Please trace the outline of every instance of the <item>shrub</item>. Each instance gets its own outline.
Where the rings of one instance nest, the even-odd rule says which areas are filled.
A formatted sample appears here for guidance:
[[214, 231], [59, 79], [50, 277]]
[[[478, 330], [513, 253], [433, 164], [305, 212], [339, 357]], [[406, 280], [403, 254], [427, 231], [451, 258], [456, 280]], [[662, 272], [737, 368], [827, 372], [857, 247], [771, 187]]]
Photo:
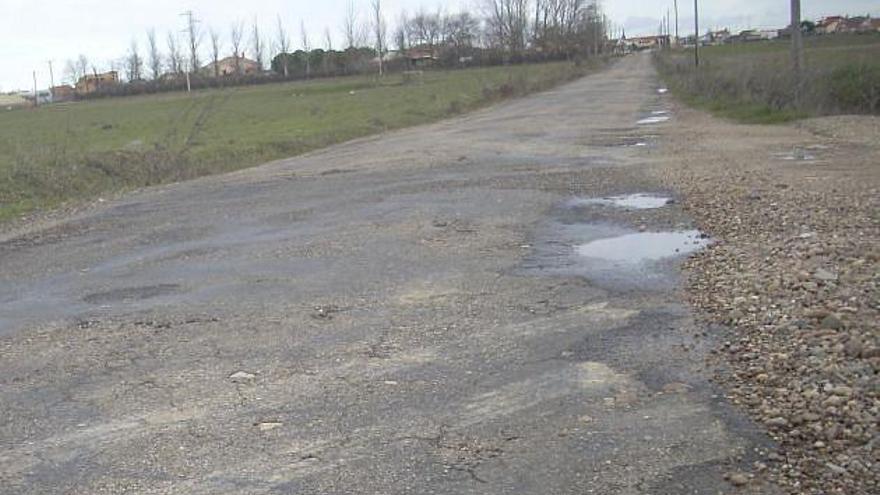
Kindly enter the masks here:
[[836, 69], [829, 75], [829, 90], [840, 111], [876, 113], [880, 112], [880, 64], [859, 63], [847, 65]]

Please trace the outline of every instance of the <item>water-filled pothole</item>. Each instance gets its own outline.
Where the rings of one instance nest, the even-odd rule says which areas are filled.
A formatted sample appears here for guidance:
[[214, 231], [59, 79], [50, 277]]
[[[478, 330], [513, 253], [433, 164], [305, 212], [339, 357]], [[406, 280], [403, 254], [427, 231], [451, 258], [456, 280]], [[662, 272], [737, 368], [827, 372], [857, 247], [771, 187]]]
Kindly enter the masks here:
[[642, 193], [591, 199], [576, 199], [571, 201], [571, 206], [594, 205], [607, 205], [621, 208], [636, 209], [654, 209], [663, 207], [671, 203], [671, 199], [667, 197]]
[[665, 115], [654, 115], [656, 116], [647, 117], [637, 121], [637, 125], [651, 125], [655, 124], [664, 123], [670, 120], [670, 117]]
[[812, 161], [816, 159], [816, 155], [810, 151], [806, 149], [799, 148], [795, 148], [790, 152], [774, 153], [774, 155], [777, 159], [785, 161]]
[[678, 283], [677, 263], [683, 256], [696, 251], [708, 245], [711, 241], [697, 230], [649, 232], [638, 232], [613, 223], [551, 222], [539, 230], [533, 250], [523, 263], [523, 269], [530, 273], [554, 276], [576, 276], [585, 278], [593, 285], [611, 290], [628, 290], [647, 291], [664, 290]]
[[694, 252], [708, 245], [708, 238], [696, 230], [676, 232], [643, 232], [627, 234], [616, 237], [600, 239], [576, 246], [575, 250], [578, 255], [615, 264], [635, 264], [652, 261], [656, 261]]

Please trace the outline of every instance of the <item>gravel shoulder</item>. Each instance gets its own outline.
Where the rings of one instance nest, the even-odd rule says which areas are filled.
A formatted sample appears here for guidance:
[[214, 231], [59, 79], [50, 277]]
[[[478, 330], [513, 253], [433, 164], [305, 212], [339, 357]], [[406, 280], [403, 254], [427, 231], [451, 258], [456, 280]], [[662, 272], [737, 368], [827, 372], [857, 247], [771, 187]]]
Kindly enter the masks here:
[[753, 467], [794, 493], [830, 493], [867, 494], [880, 492], [880, 380], [880, 334], [878, 330], [880, 234], [880, 119], [873, 117], [834, 117], [814, 119], [787, 126], [735, 125], [680, 106], [676, 111], [681, 125], [670, 127], [659, 160], [653, 169], [658, 179], [683, 194], [684, 208], [717, 242], [687, 262], [687, 295], [701, 319], [726, 336], [712, 359], [719, 368], [716, 379], [725, 388], [730, 399], [767, 428], [779, 448]]

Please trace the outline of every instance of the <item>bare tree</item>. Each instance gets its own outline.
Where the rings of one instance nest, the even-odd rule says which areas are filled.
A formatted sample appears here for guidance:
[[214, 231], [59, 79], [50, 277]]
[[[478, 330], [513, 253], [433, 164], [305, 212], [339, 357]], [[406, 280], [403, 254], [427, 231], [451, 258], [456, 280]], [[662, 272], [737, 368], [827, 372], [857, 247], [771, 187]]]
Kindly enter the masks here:
[[244, 32], [244, 25], [239, 21], [232, 24], [230, 32], [230, 41], [233, 53], [236, 75], [241, 75], [241, 70], [242, 43]]
[[529, 23], [529, 0], [483, 0], [487, 26], [491, 39], [492, 44], [513, 54], [521, 54], [525, 48]]
[[345, 41], [346, 49], [354, 48], [362, 42], [360, 33], [361, 31], [358, 13], [355, 4], [353, 0], [348, 1], [344, 15], [342, 29]]
[[373, 23], [372, 27], [374, 36], [375, 47], [378, 57], [378, 68], [380, 76], [384, 75], [384, 62], [385, 42], [387, 26], [382, 13], [381, 0], [371, 0]]
[[325, 27], [324, 34], [324, 41], [325, 47], [328, 52], [332, 52], [333, 50], [332, 35], [329, 27]]
[[137, 41], [132, 39], [130, 46], [129, 51], [125, 61], [125, 65], [129, 82], [130, 81], [137, 81], [142, 79], [142, 73], [143, 61], [139, 53]]
[[309, 78], [311, 74], [311, 67], [310, 63], [311, 55], [311, 50], [310, 43], [306, 28], [305, 22], [301, 19], [300, 27], [302, 48], [304, 52], [305, 59], [306, 73], [306, 78]]
[[75, 61], [70, 59], [65, 62], [63, 73], [63, 80], [68, 82], [72, 85], [75, 85], [78, 81], [80, 76], [79, 76]]
[[333, 55], [333, 46], [331, 33], [329, 27], [325, 27], [324, 34], [324, 40], [326, 51], [322, 59], [323, 71], [325, 76], [329, 75], [329, 64]]
[[198, 25], [199, 21], [195, 17], [192, 11], [189, 11], [184, 14], [187, 19], [187, 26], [186, 31], [188, 38], [190, 62], [190, 72], [193, 73], [197, 72], [200, 66], [199, 56], [198, 52], [202, 41], [202, 32]]
[[148, 51], [150, 74], [151, 79], [155, 80], [159, 78], [161, 74], [162, 64], [161, 56], [158, 45], [155, 29], [150, 29], [147, 31]]
[[80, 54], [77, 59], [76, 63], [77, 67], [80, 77], [84, 77], [88, 74], [90, 65], [88, 58], [84, 55]]
[[168, 67], [171, 73], [178, 74], [182, 72], [184, 68], [183, 65], [182, 55], [178, 44], [176, 34], [173, 32], [169, 32], [167, 36], [168, 56]]
[[209, 36], [211, 44], [211, 50], [214, 78], [220, 78], [220, 64], [219, 66], [221, 47], [220, 34], [212, 28], [209, 31]]
[[441, 16], [439, 13], [435, 14], [427, 13], [422, 9], [409, 21], [407, 30], [410, 40], [413, 45], [422, 45], [432, 50], [436, 44], [440, 41], [441, 31]]
[[73, 86], [83, 77], [88, 74], [89, 64], [88, 59], [83, 55], [79, 55], [78, 59], [70, 59], [66, 61], [64, 72], [65, 77]]
[[[70, 59], [66, 61], [64, 72], [65, 79], [69, 81], [71, 85], [74, 85], [85, 75], [88, 68], [88, 62], [82, 54], [79, 59]], [[80, 60], [84, 60], [86, 63], [80, 63]]]
[[401, 53], [406, 52], [408, 40], [407, 32], [409, 24], [409, 20], [406, 11], [402, 11], [398, 19], [397, 25], [394, 30], [393, 39], [396, 49]]
[[263, 40], [260, 33], [257, 19], [255, 17], [252, 27], [252, 37], [251, 42], [254, 59], [256, 61], [258, 70], [262, 71], [264, 62], [264, 52], [265, 48]]
[[289, 77], [289, 60], [287, 55], [290, 51], [290, 39], [283, 25], [280, 14], [277, 18], [277, 50], [281, 56], [280, 59], [284, 78]]
[[445, 48], [452, 51], [456, 61], [467, 54], [471, 49], [478, 38], [479, 24], [479, 20], [475, 17], [466, 12], [462, 12], [445, 16], [442, 24], [443, 28], [443, 43]]

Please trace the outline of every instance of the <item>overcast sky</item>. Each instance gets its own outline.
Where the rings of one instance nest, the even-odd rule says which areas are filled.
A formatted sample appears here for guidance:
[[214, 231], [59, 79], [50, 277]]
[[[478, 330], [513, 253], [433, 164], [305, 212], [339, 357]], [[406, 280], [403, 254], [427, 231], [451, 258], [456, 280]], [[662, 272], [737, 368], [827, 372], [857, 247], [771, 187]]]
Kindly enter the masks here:
[[[347, 0], [235, 0], [0, 0], [0, 91], [32, 87], [32, 71], [36, 69], [39, 87], [47, 87], [49, 81], [48, 60], [54, 62], [56, 83], [62, 79], [65, 61], [84, 54], [100, 68], [107, 68], [109, 61], [124, 56], [133, 37], [137, 38], [143, 52], [146, 29], [156, 28], [163, 41], [167, 31], [183, 29], [182, 11], [192, 9], [202, 21], [202, 25], [214, 27], [227, 39], [231, 22], [237, 19], [249, 22], [258, 17], [267, 36], [274, 32], [276, 17], [280, 14], [292, 36], [295, 46], [300, 44], [299, 26], [301, 19], [305, 20], [312, 46], [322, 46], [324, 28], [329, 28], [338, 45], [341, 36], [339, 28]], [[781, 27], [787, 23], [789, 0], [700, 0], [702, 27]], [[604, 0], [603, 4], [612, 24], [625, 27], [628, 36], [655, 33], [667, 7], [671, 8], [674, 0]], [[840, 13], [880, 15], [880, 2], [876, 0], [804, 0], [804, 18], [813, 18]], [[413, 13], [421, 6], [433, 10], [439, 6], [455, 11], [461, 6], [479, 6], [480, 0], [445, 2], [414, 0], [382, 0], [391, 23], [403, 8]], [[679, 0], [681, 35], [692, 32], [692, 0]], [[370, 0], [355, 0], [364, 15]]]

